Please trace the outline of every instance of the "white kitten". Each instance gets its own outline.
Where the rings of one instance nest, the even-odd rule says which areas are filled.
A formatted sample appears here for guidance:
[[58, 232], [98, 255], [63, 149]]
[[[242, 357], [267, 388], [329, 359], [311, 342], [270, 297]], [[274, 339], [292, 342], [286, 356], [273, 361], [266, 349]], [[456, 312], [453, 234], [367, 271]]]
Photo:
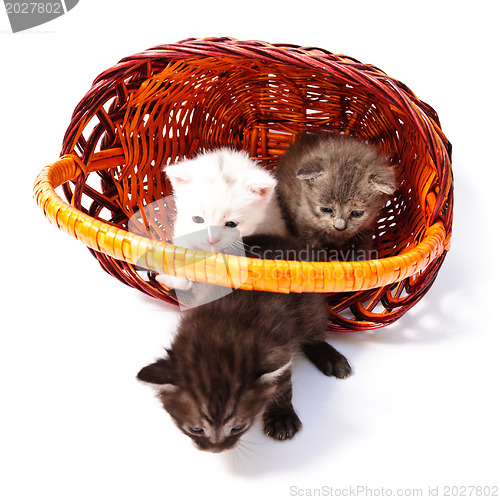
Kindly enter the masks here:
[[[287, 234], [274, 193], [276, 182], [273, 176], [257, 163], [251, 159], [247, 153], [227, 148], [215, 150], [201, 153], [192, 160], [188, 160], [166, 167], [165, 171], [172, 185], [177, 214], [174, 226], [173, 243], [178, 246], [217, 253], [234, 246], [241, 238], [256, 233]], [[184, 289], [190, 288], [192, 282], [168, 275], [157, 275], [157, 281], [171, 288]]]

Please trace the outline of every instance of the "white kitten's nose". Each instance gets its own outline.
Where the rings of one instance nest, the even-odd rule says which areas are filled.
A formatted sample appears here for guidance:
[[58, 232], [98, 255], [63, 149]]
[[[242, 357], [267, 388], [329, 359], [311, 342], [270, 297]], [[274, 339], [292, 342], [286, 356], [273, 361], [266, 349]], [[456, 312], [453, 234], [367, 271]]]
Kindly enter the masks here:
[[344, 219], [340, 218], [336, 218], [333, 223], [336, 230], [343, 231], [346, 227], [346, 222]]
[[217, 243], [221, 240], [221, 231], [220, 227], [216, 226], [211, 226], [206, 229], [208, 229], [208, 233], [207, 240], [211, 246]]

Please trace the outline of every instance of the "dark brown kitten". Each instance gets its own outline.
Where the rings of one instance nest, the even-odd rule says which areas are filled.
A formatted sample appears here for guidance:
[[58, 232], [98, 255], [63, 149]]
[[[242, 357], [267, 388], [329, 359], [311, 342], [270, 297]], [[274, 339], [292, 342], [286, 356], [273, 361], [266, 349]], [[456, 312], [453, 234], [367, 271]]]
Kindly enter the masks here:
[[[394, 171], [376, 149], [359, 140], [347, 136], [328, 133], [302, 133], [288, 149], [280, 162], [276, 171], [278, 199], [289, 233], [314, 246], [339, 250], [370, 250], [374, 227], [377, 217], [396, 187]], [[364, 252], [360, 251], [355, 258], [349, 260], [364, 260]]]
[[[301, 423], [292, 406], [291, 368], [293, 355], [300, 350], [326, 375], [346, 378], [352, 371], [346, 359], [325, 341], [327, 311], [322, 294], [286, 294], [256, 291], [236, 290], [222, 298], [188, 310], [183, 313], [177, 334], [166, 357], [142, 369], [137, 376], [140, 380], [156, 385], [158, 397], [181, 431], [190, 436], [199, 449], [216, 452], [232, 449], [262, 411], [264, 432], [271, 437], [280, 440], [291, 439], [301, 427]], [[292, 240], [278, 236], [258, 235], [243, 239], [251, 257], [282, 258], [294, 259], [300, 249]], [[194, 293], [210, 293], [210, 285], [196, 289]]]

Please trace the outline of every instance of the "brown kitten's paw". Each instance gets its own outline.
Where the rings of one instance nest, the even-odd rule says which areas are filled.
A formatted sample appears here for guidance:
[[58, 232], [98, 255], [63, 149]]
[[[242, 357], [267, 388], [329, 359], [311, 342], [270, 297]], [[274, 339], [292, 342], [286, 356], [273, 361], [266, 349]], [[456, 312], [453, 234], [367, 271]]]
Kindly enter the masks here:
[[351, 368], [346, 358], [329, 344], [324, 341], [319, 341], [317, 342], [304, 344], [300, 347], [308, 359], [323, 373], [328, 376], [334, 376], [341, 379], [347, 378], [351, 373]]
[[280, 409], [274, 409], [263, 414], [263, 429], [265, 434], [277, 440], [282, 440], [291, 439], [299, 431], [302, 426], [301, 422], [294, 410], [293, 407]]

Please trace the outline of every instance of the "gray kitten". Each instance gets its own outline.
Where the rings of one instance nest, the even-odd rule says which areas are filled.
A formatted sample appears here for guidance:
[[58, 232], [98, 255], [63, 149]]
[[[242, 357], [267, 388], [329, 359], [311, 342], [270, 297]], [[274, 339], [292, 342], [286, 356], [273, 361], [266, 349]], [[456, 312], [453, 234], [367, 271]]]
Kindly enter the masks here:
[[278, 199], [289, 233], [314, 246], [340, 251], [341, 260], [364, 260], [372, 247], [373, 232], [377, 217], [396, 187], [394, 170], [374, 147], [352, 137], [328, 133], [302, 133], [288, 149], [276, 169]]

